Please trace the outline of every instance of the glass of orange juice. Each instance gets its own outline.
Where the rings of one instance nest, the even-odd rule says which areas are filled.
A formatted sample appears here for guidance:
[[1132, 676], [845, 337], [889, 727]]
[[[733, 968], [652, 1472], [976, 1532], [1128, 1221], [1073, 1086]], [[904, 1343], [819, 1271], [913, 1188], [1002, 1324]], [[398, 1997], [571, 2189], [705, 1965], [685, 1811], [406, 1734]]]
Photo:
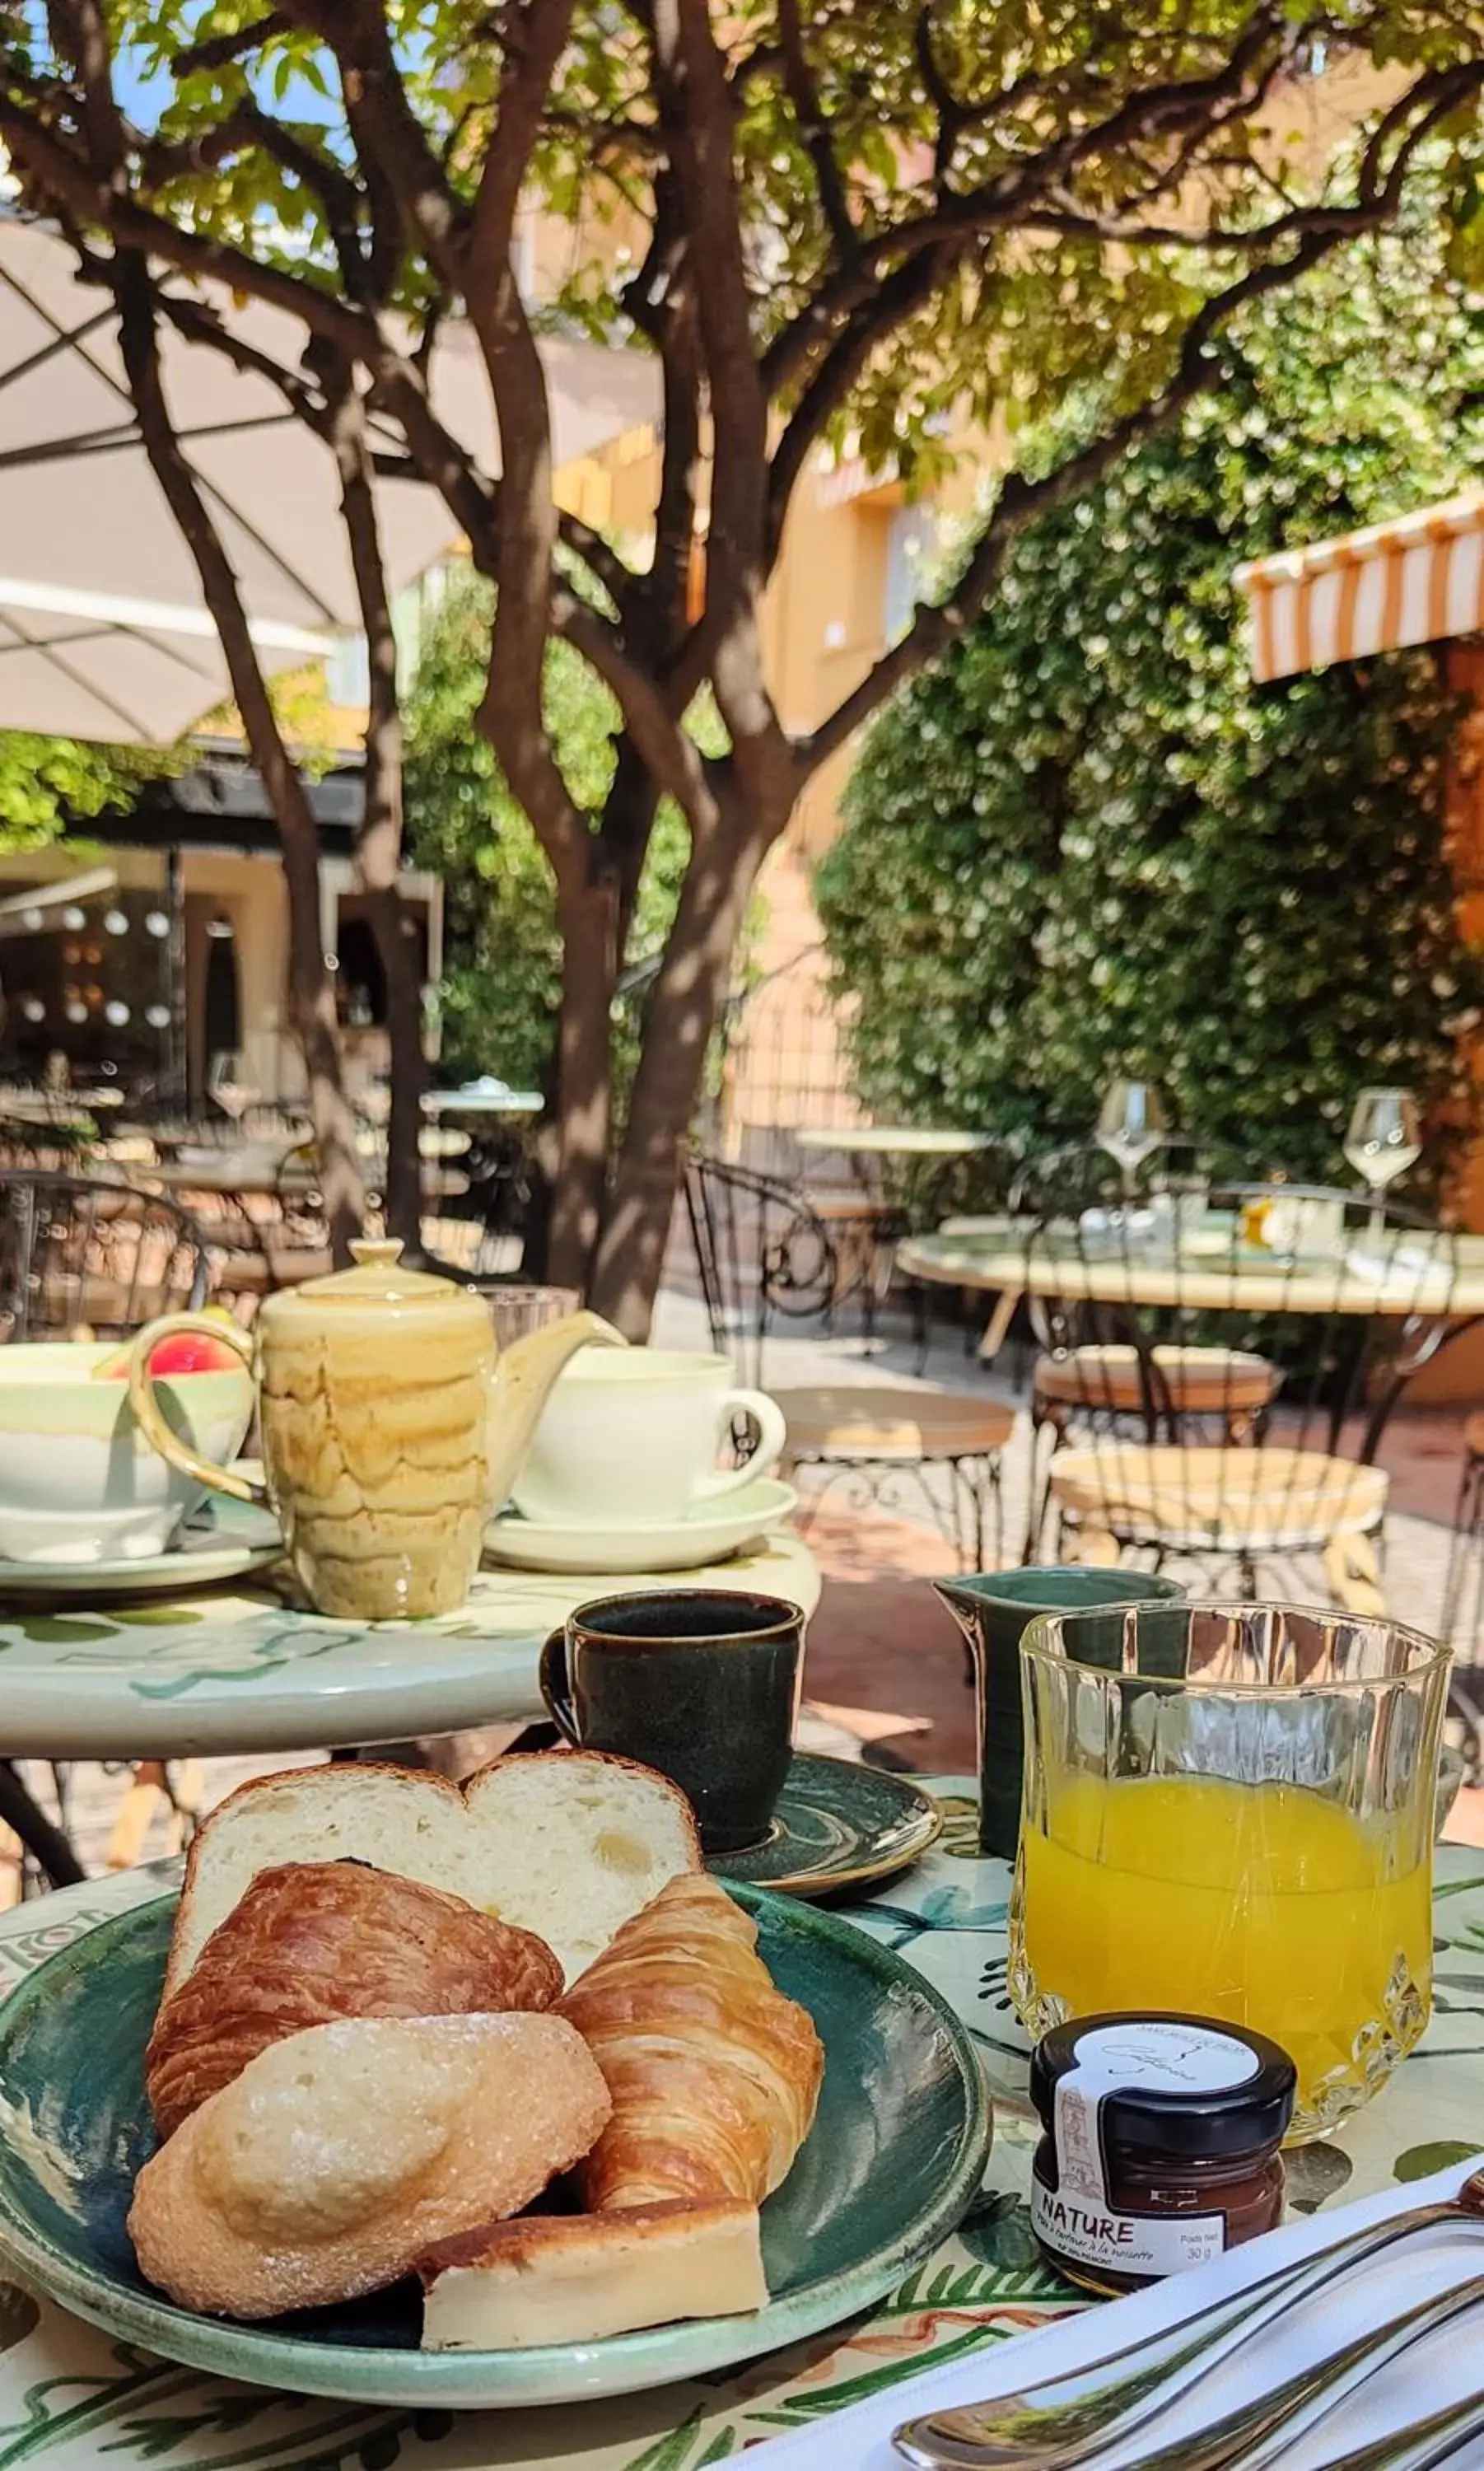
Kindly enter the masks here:
[[1431, 2001], [1431, 1849], [1449, 1650], [1389, 1622], [1278, 1606], [1159, 1602], [1038, 1618], [1021, 1643], [1025, 1741], [1023, 1814], [1011, 1919], [1010, 1990], [1022, 2021], [1036, 2037], [1066, 2018], [1106, 2011], [1172, 2011], [1230, 2019], [1265, 2033], [1288, 2051], [1299, 2072], [1291, 2142], [1325, 2133], [1370, 2098], [1425, 2031]]

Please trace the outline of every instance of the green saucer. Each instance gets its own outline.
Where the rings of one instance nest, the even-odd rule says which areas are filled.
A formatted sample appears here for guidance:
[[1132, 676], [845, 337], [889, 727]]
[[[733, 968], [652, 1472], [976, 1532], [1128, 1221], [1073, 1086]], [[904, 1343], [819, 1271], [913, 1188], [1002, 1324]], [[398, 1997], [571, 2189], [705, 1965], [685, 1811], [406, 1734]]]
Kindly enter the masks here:
[[728, 1879], [801, 1896], [824, 1896], [891, 1876], [916, 1860], [934, 1842], [942, 1827], [942, 1813], [926, 1792], [900, 1775], [828, 1756], [798, 1753], [794, 1757], [766, 1841], [755, 1847], [715, 1857], [707, 1867]]

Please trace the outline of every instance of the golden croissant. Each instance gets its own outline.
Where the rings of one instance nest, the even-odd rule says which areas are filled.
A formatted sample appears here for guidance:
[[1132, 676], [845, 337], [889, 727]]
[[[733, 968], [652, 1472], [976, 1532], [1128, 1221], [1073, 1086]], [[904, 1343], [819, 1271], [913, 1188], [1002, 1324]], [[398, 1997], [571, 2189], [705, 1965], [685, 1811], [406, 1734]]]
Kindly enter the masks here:
[[559, 2003], [558, 2012], [579, 2028], [601, 2071], [613, 2101], [612, 2118], [577, 2174], [584, 2201], [590, 2211], [613, 2211], [660, 2203], [761, 2202], [785, 2177], [813, 2123], [823, 2069], [822, 2047], [807, 2012], [777, 1990], [756, 1949], [757, 1926], [717, 1883], [703, 1874], [677, 1876], [631, 1920]]
[[352, 1861], [283, 1865], [262, 1871], [207, 1942], [193, 1970], [159, 2010], [146, 2054], [146, 2084], [160, 2134], [167, 2138], [209, 2097], [231, 2082], [267, 2046], [308, 2028], [344, 2019], [549, 2010], [562, 1988], [562, 1967], [544, 1942], [438, 1889]]

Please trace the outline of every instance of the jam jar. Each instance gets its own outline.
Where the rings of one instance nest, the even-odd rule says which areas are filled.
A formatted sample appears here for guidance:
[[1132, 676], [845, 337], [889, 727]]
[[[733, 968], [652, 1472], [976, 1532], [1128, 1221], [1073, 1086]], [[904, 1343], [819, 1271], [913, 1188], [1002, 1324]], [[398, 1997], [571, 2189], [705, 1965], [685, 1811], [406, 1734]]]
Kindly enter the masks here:
[[1057, 2025], [1038, 2045], [1031, 2059], [1030, 2095], [1044, 2132], [1033, 2160], [1032, 2224], [1045, 2256], [1066, 2278], [1098, 2292], [1122, 2294], [1208, 2260], [1279, 2225], [1284, 2208], [1284, 2172], [1279, 2151], [1293, 2110], [1297, 2071], [1279, 2045], [1236, 2024], [1181, 2014], [1103, 2013]]

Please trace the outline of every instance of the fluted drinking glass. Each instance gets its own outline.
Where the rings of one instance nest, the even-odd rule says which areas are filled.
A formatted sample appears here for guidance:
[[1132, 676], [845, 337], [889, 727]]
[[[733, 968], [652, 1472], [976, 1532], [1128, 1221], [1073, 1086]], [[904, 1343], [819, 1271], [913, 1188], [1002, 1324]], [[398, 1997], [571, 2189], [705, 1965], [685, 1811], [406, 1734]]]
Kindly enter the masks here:
[[1424, 2032], [1430, 2011], [1432, 1822], [1449, 1656], [1436, 1641], [1385, 1621], [1278, 1605], [1148, 1604], [1039, 1618], [1021, 1644], [1025, 1742], [1023, 1815], [1011, 1920], [1010, 1991], [1022, 2020], [1035, 2036], [1069, 2017], [1104, 2011], [1178, 2011], [1249, 2024], [1287, 2048], [1299, 2070], [1292, 2142], [1328, 2132], [1377, 2091]]

